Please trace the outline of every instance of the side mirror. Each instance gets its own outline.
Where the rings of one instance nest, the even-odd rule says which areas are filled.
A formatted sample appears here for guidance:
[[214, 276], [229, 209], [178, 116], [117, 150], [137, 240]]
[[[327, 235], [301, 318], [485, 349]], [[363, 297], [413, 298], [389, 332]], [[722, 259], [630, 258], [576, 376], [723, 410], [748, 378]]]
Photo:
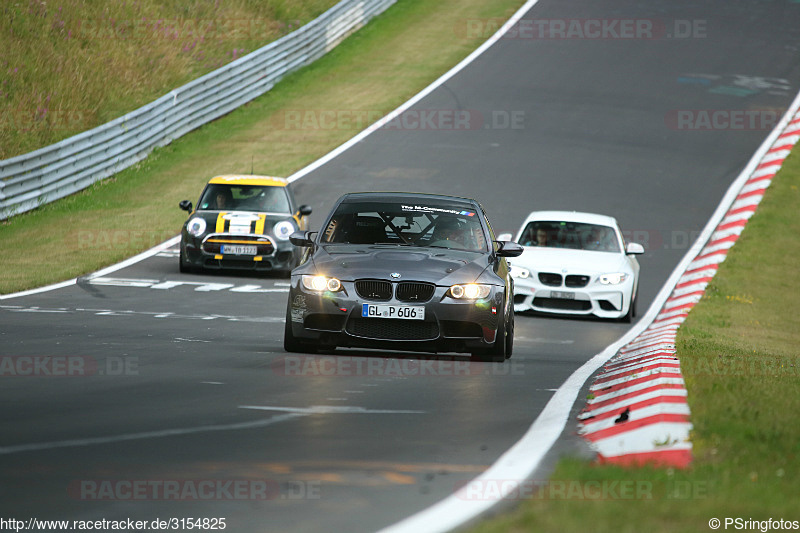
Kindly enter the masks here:
[[311, 214], [313, 209], [309, 206], [304, 204], [300, 206], [298, 210], [301, 216], [307, 216]]
[[515, 242], [502, 240], [497, 241], [498, 247], [496, 254], [499, 257], [515, 257], [519, 256], [524, 252], [524, 248]]
[[294, 245], [300, 247], [309, 247], [313, 246], [314, 236], [316, 232], [303, 231], [299, 231], [291, 234], [289, 238], [290, 242]]
[[193, 206], [191, 201], [187, 200], [182, 200], [184, 201], [179, 202], [179, 205], [180, 209], [185, 210], [183, 211], [191, 212]]
[[496, 237], [498, 241], [512, 241], [513, 237], [511, 233], [503, 233]]
[[644, 254], [645, 251], [642, 245], [637, 243], [628, 243], [626, 247], [626, 254], [631, 255], [637, 255]]

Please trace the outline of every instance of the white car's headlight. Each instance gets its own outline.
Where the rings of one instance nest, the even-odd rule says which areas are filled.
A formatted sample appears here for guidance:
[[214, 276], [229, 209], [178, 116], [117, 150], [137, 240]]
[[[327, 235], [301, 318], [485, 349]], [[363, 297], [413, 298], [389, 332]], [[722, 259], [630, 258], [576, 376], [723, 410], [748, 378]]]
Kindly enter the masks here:
[[450, 287], [449, 292], [450, 296], [456, 299], [482, 299], [488, 297], [491, 292], [491, 286], [483, 284], [463, 284], [465, 285], [458, 284]]
[[608, 285], [615, 285], [619, 284], [623, 282], [627, 279], [627, 274], [619, 272], [614, 273], [609, 273], [603, 274], [599, 276], [598, 280], [601, 284]]
[[513, 278], [524, 279], [529, 278], [531, 274], [529, 270], [523, 267], [519, 267], [512, 265], [510, 269], [510, 273]]
[[325, 291], [336, 292], [342, 289], [341, 281], [335, 278], [318, 275], [317, 276], [311, 275], [302, 275], [302, 285], [308, 290], [319, 292]]
[[275, 224], [273, 229], [273, 233], [278, 240], [284, 241], [288, 240], [290, 236], [295, 230], [294, 226], [291, 222], [287, 221], [282, 221]]
[[204, 219], [199, 217], [195, 217], [190, 220], [187, 225], [187, 232], [193, 236], [198, 237], [202, 235], [206, 230], [207, 225]]

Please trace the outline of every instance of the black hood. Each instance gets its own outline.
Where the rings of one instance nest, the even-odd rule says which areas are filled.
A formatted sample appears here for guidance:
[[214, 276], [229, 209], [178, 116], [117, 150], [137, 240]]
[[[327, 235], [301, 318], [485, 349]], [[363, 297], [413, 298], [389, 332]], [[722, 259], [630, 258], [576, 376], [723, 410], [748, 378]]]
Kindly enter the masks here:
[[[488, 270], [489, 254], [448, 249], [415, 247], [406, 249], [393, 246], [340, 244], [341, 245], [324, 245], [314, 252], [313, 261], [308, 261], [297, 273], [321, 274], [349, 281], [366, 278], [393, 281], [423, 281], [445, 286], [458, 283], [469, 283], [478, 281], [481, 274]], [[390, 277], [392, 273], [400, 274], [397, 278]], [[487, 283], [493, 280], [480, 280]]]

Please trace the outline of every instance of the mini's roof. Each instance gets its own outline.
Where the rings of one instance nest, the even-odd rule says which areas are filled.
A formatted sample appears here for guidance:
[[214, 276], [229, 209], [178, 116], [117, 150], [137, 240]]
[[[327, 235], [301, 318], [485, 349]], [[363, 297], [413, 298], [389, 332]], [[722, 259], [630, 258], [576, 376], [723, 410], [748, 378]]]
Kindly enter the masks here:
[[248, 185], [274, 186], [285, 187], [289, 184], [284, 178], [268, 176], [254, 175], [222, 175], [211, 178], [208, 183], [215, 184]]
[[445, 195], [424, 193], [400, 192], [358, 192], [356, 193], [348, 193], [342, 196], [342, 203], [351, 202], [379, 202], [383, 201], [390, 202], [420, 202], [429, 201], [439, 203], [454, 203], [470, 205], [477, 205], [476, 201], [469, 198]]
[[571, 222], [595, 224], [616, 227], [617, 223], [614, 217], [599, 214], [573, 211], [536, 211], [530, 213], [523, 223], [523, 227], [532, 221], [556, 221]]

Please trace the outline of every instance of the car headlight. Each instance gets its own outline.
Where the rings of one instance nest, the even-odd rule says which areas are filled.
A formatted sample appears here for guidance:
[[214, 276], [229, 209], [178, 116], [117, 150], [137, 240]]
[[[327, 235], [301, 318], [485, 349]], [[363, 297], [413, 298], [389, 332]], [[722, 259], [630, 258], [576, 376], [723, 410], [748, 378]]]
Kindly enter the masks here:
[[295, 230], [294, 226], [291, 222], [287, 221], [282, 221], [275, 224], [273, 230], [274, 236], [279, 240], [284, 241], [288, 240], [290, 236]]
[[483, 284], [465, 284], [463, 285], [460, 284], [456, 285], [452, 285], [449, 290], [449, 295], [456, 299], [482, 299], [488, 297], [491, 291], [491, 286]]
[[513, 278], [526, 279], [530, 277], [530, 271], [526, 268], [514, 266], [512, 265], [510, 269], [510, 273]]
[[609, 273], [603, 274], [599, 276], [598, 280], [601, 284], [608, 285], [616, 285], [621, 283], [627, 279], [627, 274], [619, 272], [615, 273]]
[[308, 290], [319, 292], [325, 291], [336, 292], [342, 289], [341, 281], [335, 278], [318, 275], [317, 276], [311, 275], [302, 275], [302, 286]]
[[207, 225], [204, 219], [199, 217], [195, 217], [190, 220], [187, 225], [187, 232], [193, 236], [198, 237], [203, 234], [206, 230]]

